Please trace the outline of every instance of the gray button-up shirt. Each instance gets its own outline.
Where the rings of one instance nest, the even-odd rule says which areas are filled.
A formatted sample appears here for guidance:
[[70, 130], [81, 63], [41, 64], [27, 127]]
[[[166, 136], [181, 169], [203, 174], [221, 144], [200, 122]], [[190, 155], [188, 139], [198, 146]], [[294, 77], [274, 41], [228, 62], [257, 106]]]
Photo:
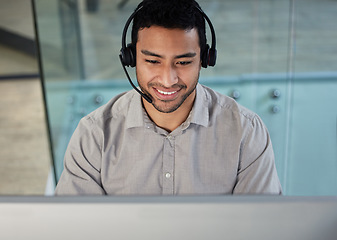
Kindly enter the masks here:
[[56, 188], [56, 194], [61, 195], [101, 194], [118, 195], [146, 195], [211, 194], [253, 194], [262, 193], [281, 194], [281, 188], [275, 167], [273, 150], [270, 138], [266, 128], [259, 117], [254, 113], [239, 105], [232, 99], [216, 92], [198, 83], [196, 91], [196, 100], [187, 120], [171, 133], [158, 127], [150, 120], [142, 106], [140, 95], [133, 90], [115, 97], [106, 104], [82, 119], [72, 137], [65, 155], [63, 172]]

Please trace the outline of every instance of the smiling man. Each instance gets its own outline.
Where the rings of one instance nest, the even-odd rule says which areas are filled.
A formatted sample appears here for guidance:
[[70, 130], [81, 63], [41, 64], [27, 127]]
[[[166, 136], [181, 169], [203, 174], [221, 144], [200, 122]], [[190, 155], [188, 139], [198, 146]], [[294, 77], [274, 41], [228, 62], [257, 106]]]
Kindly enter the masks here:
[[[115, 195], [144, 195], [213, 194], [281, 194], [281, 188], [275, 167], [273, 150], [268, 132], [260, 118], [254, 113], [236, 103], [233, 99], [218, 93], [198, 83], [200, 68], [215, 65], [214, 49], [206, 45], [205, 22], [206, 16], [194, 0], [144, 0], [133, 14], [132, 42], [127, 48], [123, 47], [121, 53], [123, 65], [135, 66], [139, 89], [120, 94], [103, 106], [82, 119], [73, 135], [65, 155], [64, 170], [56, 189], [58, 195], [102, 194]], [[125, 52], [129, 52], [130, 56], [126, 57]]]
[[157, 125], [169, 131], [176, 129], [187, 117], [192, 108], [196, 94], [195, 89], [197, 85], [201, 66], [199, 39], [196, 29], [169, 29], [158, 26], [152, 26], [138, 31], [138, 40], [136, 45], [137, 53], [137, 63], [136, 67], [137, 79], [140, 87], [144, 93], [151, 97], [152, 103], [145, 101], [144, 106], [148, 114]]

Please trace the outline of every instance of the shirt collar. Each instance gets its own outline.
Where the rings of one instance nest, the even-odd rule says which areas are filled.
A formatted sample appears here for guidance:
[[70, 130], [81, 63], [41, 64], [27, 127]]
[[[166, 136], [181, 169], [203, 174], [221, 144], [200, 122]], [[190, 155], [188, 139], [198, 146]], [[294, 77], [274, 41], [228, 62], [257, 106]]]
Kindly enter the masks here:
[[[207, 96], [205, 91], [203, 87], [198, 83], [196, 87], [196, 98], [190, 114], [185, 122], [191, 123], [207, 127], [209, 122], [209, 113], [207, 105]], [[128, 128], [137, 127], [141, 127], [145, 125], [145, 117], [146, 113], [142, 106], [141, 96], [134, 91], [131, 96], [130, 103], [126, 118], [126, 127]]]
[[130, 98], [130, 102], [126, 117], [126, 128], [140, 127], [144, 126], [144, 114], [146, 114], [142, 106], [141, 97], [136, 91], [132, 90], [132, 94]]
[[209, 114], [207, 102], [207, 95], [202, 85], [198, 83], [196, 89], [196, 97], [193, 108], [192, 108], [190, 116], [191, 118], [190, 122], [199, 125], [206, 127], [208, 126], [209, 120]]

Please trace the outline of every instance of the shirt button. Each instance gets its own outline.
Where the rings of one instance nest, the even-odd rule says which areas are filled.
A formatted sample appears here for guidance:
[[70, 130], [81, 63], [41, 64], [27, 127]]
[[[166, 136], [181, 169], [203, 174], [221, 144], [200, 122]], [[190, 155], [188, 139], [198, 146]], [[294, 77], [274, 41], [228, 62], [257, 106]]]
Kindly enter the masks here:
[[170, 173], [166, 173], [165, 176], [168, 180], [171, 176], [171, 174]]

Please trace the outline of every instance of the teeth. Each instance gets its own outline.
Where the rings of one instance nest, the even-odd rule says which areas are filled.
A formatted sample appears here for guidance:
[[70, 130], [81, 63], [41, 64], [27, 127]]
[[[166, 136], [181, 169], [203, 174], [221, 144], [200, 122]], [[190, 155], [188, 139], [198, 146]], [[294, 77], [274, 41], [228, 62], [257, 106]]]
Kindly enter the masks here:
[[178, 91], [169, 92], [165, 92], [158, 89], [157, 90], [158, 92], [165, 95], [171, 95], [177, 92]]

